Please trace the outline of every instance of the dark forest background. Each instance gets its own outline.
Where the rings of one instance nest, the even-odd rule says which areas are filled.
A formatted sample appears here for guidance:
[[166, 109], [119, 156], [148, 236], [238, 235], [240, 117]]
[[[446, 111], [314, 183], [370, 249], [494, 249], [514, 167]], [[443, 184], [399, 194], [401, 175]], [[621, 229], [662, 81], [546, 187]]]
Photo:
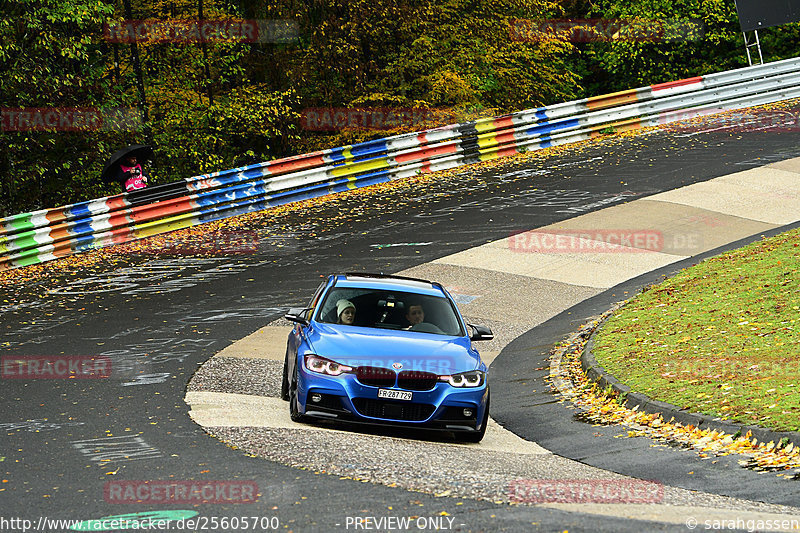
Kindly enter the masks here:
[[[98, 178], [104, 161], [116, 149], [128, 144], [152, 143], [157, 158], [149, 168], [153, 183], [166, 183], [190, 176], [426, 128], [406, 123], [389, 129], [349, 128], [326, 131], [308, 129], [301, 120], [303, 109], [321, 107], [446, 110], [441, 120], [462, 121], [745, 66], [747, 62], [733, 0], [607, 0], [554, 2], [541, 0], [295, 0], [260, 2], [240, 0], [0, 0], [0, 109], [65, 108], [96, 109], [105, 117], [127, 107], [146, 111], [132, 127], [110, 126], [84, 131], [0, 131], [0, 216], [120, 193], [120, 185], [104, 183]], [[103, 26], [128, 19], [197, 21], [199, 17], [209, 20], [279, 20], [287, 27], [261, 42], [219, 41], [183, 43], [140, 42], [135, 45], [110, 40]], [[630, 22], [614, 39], [600, 38], [593, 42], [575, 42], [564, 32], [536, 38], [519, 37], [519, 21], [537, 21], [598, 18]], [[798, 23], [764, 30], [761, 36], [766, 61], [797, 56]], [[630, 38], [635, 25], [661, 28], [656, 38]]]

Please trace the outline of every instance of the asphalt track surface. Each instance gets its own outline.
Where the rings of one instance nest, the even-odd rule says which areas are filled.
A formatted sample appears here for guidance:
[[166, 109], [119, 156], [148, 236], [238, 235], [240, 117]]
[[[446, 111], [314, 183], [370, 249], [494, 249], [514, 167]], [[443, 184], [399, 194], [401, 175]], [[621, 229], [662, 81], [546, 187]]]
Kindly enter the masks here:
[[[723, 130], [678, 138], [666, 131], [612, 139], [493, 169], [463, 170], [460, 175], [418, 188], [400, 187], [381, 202], [364, 206], [358, 194], [316, 207], [312, 219], [289, 215], [280, 228], [257, 228], [263, 240], [256, 255], [195, 259], [136, 256], [86, 272], [79, 270], [1, 290], [0, 356], [105, 355], [112, 359], [113, 377], [105, 380], [3, 380], [0, 395], [0, 473], [0, 518], [38, 521], [42, 518], [83, 520], [148, 511], [191, 510], [203, 517], [276, 517], [283, 531], [353, 531], [352, 517], [417, 516], [439, 520], [442, 527], [465, 531], [663, 531], [684, 529], [669, 525], [535, 507], [499, 505], [483, 501], [438, 497], [302, 471], [244, 455], [207, 435], [189, 419], [183, 399], [186, 384], [198, 366], [221, 349], [279, 317], [286, 308], [304, 304], [325, 273], [357, 270], [395, 272], [497, 239], [618, 203], [800, 155], [796, 134], [758, 131], [731, 134]], [[641, 478], [686, 484], [686, 468], [674, 468], [674, 461], [697, 461], [685, 451], [652, 449], [644, 439], [609, 440], [617, 446], [606, 454], [587, 454], [595, 431], [552, 403], [520, 405], [510, 386], [500, 395], [494, 386], [493, 415], [517, 433], [561, 454]], [[103, 496], [107, 481], [118, 480], [252, 480], [259, 486], [259, 501], [250, 504], [152, 505], [108, 503]], [[539, 350], [542, 355], [587, 317], [603, 310], [611, 296], [603, 293], [513, 342], [506, 350]], [[734, 468], [693, 478], [697, 489], [784, 503], [787, 495], [770, 497], [772, 479]], [[503, 382], [514, 369], [500, 364], [493, 383]], [[112, 454], [122, 442], [127, 459]], [[649, 279], [628, 281], [630, 289]], [[14, 530], [14, 523], [0, 523], [3, 529]], [[610, 436], [615, 428], [598, 428]]]

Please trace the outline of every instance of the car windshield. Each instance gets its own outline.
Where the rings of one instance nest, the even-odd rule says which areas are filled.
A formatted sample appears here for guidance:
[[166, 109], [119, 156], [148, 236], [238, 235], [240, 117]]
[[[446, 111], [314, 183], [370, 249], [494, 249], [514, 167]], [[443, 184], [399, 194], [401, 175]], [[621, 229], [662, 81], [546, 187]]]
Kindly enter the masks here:
[[[453, 336], [460, 336], [464, 334], [453, 305], [447, 298], [399, 291], [341, 287], [333, 287], [326, 296], [315, 318], [321, 322], [387, 329], [393, 329]], [[354, 317], [350, 318], [347, 308], [355, 308]]]

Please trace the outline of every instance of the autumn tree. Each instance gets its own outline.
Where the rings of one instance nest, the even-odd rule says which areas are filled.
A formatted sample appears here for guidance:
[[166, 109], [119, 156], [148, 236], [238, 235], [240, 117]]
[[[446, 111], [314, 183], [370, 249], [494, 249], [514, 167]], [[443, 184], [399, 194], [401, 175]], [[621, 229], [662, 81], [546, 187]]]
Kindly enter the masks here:
[[87, 174], [85, 169], [98, 165], [99, 153], [111, 138], [96, 131], [34, 131], [24, 124], [12, 124], [11, 110], [34, 108], [65, 110], [71, 108], [92, 108], [111, 111], [122, 103], [109, 96], [107, 90], [112, 83], [107, 74], [103, 45], [97, 38], [97, 30], [113, 10], [108, 4], [94, 0], [18, 0], [2, 3], [3, 14], [0, 20], [0, 107], [3, 111], [3, 129], [0, 133], [3, 154], [0, 160], [0, 212], [7, 213], [61, 203], [64, 198], [98, 196], [103, 189], [96, 177]]

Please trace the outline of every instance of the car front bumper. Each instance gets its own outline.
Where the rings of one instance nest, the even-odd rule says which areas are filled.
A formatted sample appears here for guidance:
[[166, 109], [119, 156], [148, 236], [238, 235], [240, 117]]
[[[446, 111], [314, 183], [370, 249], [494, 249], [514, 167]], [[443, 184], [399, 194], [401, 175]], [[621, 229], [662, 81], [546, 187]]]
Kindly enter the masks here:
[[[298, 374], [298, 385], [297, 396], [301, 413], [314, 418], [362, 423], [459, 431], [480, 431], [488, 401], [488, 387], [486, 381], [482, 386], [473, 388], [456, 388], [444, 382], [437, 383], [431, 391], [406, 391], [412, 393], [412, 400], [390, 400], [378, 398], [379, 387], [364, 385], [349, 373], [334, 377], [309, 372], [302, 367]], [[389, 386], [389, 390], [405, 390]]]

